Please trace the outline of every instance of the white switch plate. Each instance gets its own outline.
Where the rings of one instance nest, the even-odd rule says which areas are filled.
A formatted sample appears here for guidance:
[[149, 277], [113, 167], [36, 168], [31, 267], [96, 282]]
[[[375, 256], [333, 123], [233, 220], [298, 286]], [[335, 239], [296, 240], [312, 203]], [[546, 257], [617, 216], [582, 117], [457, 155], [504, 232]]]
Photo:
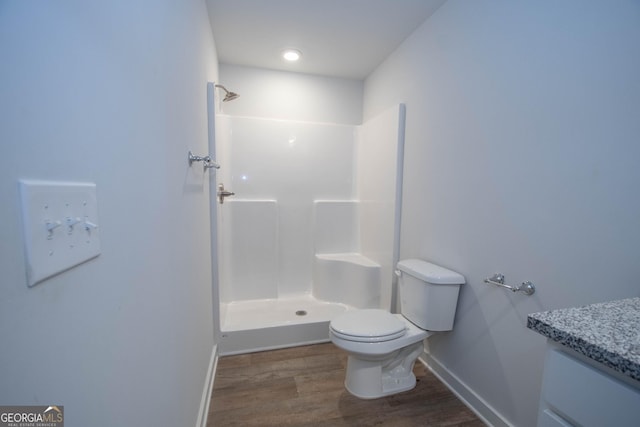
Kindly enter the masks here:
[[98, 213], [96, 195], [96, 185], [92, 183], [62, 182], [20, 180], [23, 230], [24, 234], [28, 286], [32, 286], [54, 275], [60, 273], [99, 255], [100, 247]]

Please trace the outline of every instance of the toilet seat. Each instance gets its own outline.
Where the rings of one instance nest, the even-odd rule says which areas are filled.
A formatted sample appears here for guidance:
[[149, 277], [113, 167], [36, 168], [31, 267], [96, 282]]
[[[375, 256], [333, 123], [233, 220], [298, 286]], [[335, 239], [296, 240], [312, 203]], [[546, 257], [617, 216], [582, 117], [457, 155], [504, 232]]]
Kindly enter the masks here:
[[345, 340], [357, 342], [372, 343], [390, 341], [404, 336], [407, 330], [406, 324], [396, 316], [384, 310], [378, 309], [365, 309], [352, 311], [342, 314], [331, 321], [330, 326], [331, 331], [335, 336]]

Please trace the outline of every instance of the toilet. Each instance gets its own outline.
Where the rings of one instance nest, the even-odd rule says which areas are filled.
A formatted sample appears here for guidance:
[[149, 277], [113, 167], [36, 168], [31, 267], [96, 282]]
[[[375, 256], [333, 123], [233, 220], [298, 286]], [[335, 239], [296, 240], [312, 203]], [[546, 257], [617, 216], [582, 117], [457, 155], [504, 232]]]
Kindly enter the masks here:
[[348, 311], [334, 318], [330, 323], [329, 333], [331, 341], [337, 346], [348, 353], [348, 360], [344, 387], [353, 395], [363, 399], [374, 399], [409, 390], [415, 387], [416, 379], [412, 371], [415, 361], [423, 352], [423, 340], [436, 332], [452, 330], [460, 285], [465, 283], [464, 277], [458, 273], [419, 259], [401, 260], [397, 265], [398, 285], [401, 307], [401, 314], [393, 314], [383, 309], [364, 309]]

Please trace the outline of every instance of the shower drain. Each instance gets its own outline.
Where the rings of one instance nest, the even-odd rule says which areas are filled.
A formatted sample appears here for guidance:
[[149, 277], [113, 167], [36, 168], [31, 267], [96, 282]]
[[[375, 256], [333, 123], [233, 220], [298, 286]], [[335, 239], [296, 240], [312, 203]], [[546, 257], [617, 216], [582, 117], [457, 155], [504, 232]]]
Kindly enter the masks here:
[[305, 310], [299, 310], [294, 313], [298, 316], [303, 316], [307, 315], [307, 311]]

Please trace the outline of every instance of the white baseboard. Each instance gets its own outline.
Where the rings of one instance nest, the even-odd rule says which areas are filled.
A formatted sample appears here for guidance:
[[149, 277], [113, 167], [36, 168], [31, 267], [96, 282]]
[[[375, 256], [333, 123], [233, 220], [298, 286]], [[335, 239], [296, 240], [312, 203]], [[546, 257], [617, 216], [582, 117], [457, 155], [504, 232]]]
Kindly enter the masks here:
[[196, 426], [197, 427], [206, 427], [210, 402], [214, 381], [218, 358], [218, 349], [215, 343], [212, 350], [202, 395], [200, 405]]
[[497, 411], [470, 388], [436, 359], [424, 351], [418, 360], [422, 363], [466, 405], [470, 409], [486, 424], [493, 427], [514, 427], [510, 423], [505, 420]]

